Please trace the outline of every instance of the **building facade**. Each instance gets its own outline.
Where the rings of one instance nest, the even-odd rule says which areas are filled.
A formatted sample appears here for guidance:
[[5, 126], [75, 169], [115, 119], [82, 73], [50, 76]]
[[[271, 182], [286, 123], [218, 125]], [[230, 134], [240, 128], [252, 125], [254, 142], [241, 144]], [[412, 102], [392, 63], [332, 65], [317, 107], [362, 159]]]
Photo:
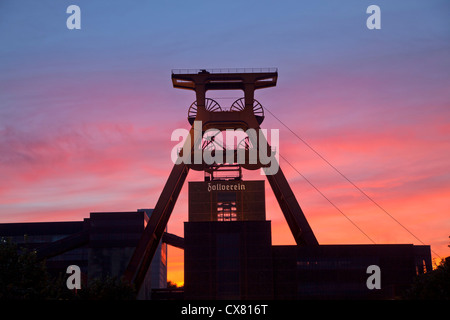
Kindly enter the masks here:
[[[416, 275], [431, 270], [431, 255], [429, 246], [415, 246], [411, 244], [379, 245], [359, 245], [271, 246], [271, 221], [266, 221], [264, 181], [219, 181], [189, 182], [189, 221], [184, 224], [185, 244], [185, 299], [241, 299], [245, 300], [270, 299], [391, 299], [399, 296], [412, 282]], [[381, 289], [370, 289], [366, 282], [370, 275], [367, 271], [371, 264], [380, 267]]]
[[[431, 255], [429, 246], [415, 246], [411, 244], [382, 244], [378, 245], [320, 245], [315, 247], [289, 246], [272, 246], [274, 281], [274, 294], [277, 299], [391, 299], [400, 297], [404, 291], [410, 287], [415, 276], [431, 270]], [[379, 266], [380, 285], [379, 289], [368, 287], [367, 282], [372, 273], [368, 266]]]
[[[65, 274], [68, 265], [78, 265], [86, 281], [108, 277], [115, 277], [120, 278], [123, 274], [146, 225], [152, 210], [147, 208], [132, 212], [91, 212], [90, 217], [81, 221], [59, 222], [13, 223], [0, 224], [0, 238], [10, 238], [15, 244], [37, 250], [38, 254], [42, 254], [46, 261], [47, 270], [52, 274]], [[138, 294], [138, 299], [151, 299], [151, 289], [167, 288], [167, 244], [161, 242], [157, 250], [142, 286]]]

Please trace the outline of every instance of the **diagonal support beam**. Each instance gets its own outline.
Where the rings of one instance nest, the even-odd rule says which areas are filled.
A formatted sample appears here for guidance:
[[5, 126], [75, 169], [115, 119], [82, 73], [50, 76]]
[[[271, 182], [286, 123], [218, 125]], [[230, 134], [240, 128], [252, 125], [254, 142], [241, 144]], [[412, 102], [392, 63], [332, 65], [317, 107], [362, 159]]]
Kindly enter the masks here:
[[43, 247], [38, 248], [37, 253], [37, 258], [39, 261], [44, 259], [48, 259], [74, 249], [80, 247], [89, 243], [89, 230], [85, 228], [83, 231], [79, 232], [56, 241], [48, 244]]
[[273, 175], [267, 175], [267, 178], [277, 200], [284, 215], [293, 236], [298, 246], [299, 245], [318, 245], [318, 242], [296, 198], [280, 167], [279, 167], [277, 172]]
[[163, 234], [178, 197], [189, 171], [189, 167], [184, 164], [175, 164], [166, 183], [144, 231], [125, 272], [124, 276], [126, 280], [135, 285], [138, 292], [144, 279]]
[[[269, 183], [275, 195], [297, 245], [317, 245], [319, 244], [301, 208], [279, 164], [280, 163], [271, 163], [270, 168], [263, 168]], [[259, 154], [266, 152], [273, 155], [271, 159], [272, 162], [278, 162], [278, 157], [268, 142], [265, 136], [260, 134], [258, 137], [258, 141], [257, 145]], [[274, 172], [273, 167], [278, 169]], [[261, 150], [261, 146], [266, 146]], [[259, 126], [257, 130], [261, 130]]]
[[165, 232], [162, 237], [162, 241], [168, 245], [184, 250], [185, 247], [184, 242], [184, 238], [170, 233]]

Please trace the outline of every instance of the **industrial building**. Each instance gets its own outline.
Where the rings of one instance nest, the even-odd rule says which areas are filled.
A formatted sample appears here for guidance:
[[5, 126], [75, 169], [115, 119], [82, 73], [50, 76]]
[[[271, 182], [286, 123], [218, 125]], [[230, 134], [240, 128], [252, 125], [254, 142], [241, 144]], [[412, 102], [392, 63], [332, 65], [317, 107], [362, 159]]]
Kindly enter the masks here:
[[[417, 246], [410, 244], [361, 245], [271, 246], [271, 222], [266, 220], [264, 185], [264, 181], [231, 181], [189, 182], [189, 221], [184, 225], [185, 241], [185, 299], [240, 299], [247, 300], [264, 299], [391, 299], [401, 296], [402, 292], [409, 287], [416, 275], [431, 270], [430, 246]], [[381, 274], [381, 289], [369, 289], [366, 284], [368, 277], [367, 268], [372, 265], [380, 266]], [[212, 184], [230, 187], [210, 188]], [[240, 190], [234, 191], [237, 184], [241, 186]]]
[[[84, 282], [94, 279], [101, 279], [107, 277], [114, 277], [121, 278], [125, 270], [151, 214], [152, 209], [143, 209], [132, 212], [92, 212], [89, 217], [81, 221], [51, 222], [7, 223], [0, 224], [0, 238], [7, 238], [18, 245], [23, 246], [37, 251], [38, 257], [46, 260], [46, 266], [49, 273], [56, 275], [65, 273], [68, 266], [73, 265], [79, 265]], [[161, 241], [158, 247], [142, 286], [138, 294], [138, 299], [150, 299], [152, 289], [167, 288], [167, 244]]]

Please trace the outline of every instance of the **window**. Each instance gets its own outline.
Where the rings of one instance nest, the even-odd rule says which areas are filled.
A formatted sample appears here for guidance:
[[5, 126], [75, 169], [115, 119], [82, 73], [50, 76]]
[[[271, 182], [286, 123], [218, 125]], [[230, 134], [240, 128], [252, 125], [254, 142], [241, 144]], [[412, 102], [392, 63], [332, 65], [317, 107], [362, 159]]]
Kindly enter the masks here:
[[236, 197], [236, 193], [221, 193], [219, 192], [217, 196], [217, 221], [237, 221], [237, 216]]

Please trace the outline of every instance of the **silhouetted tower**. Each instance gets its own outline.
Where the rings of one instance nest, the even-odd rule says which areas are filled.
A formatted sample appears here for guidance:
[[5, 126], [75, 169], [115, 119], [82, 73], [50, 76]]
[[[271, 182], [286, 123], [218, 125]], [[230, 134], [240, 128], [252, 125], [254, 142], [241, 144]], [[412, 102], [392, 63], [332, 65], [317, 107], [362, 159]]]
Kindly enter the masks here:
[[[259, 133], [260, 125], [264, 119], [264, 109], [254, 97], [255, 90], [272, 87], [276, 85], [278, 74], [277, 69], [273, 68], [254, 69], [172, 70], [172, 77], [173, 87], [182, 89], [193, 90], [197, 98], [191, 105], [188, 111], [188, 121], [192, 126], [189, 133], [192, 138], [188, 139], [179, 153], [179, 159], [187, 159], [186, 154], [190, 155], [190, 163], [182, 162], [175, 164], [164, 187], [140, 241], [131, 259], [125, 274], [126, 279], [135, 283], [137, 289], [139, 289], [163, 234], [176, 201], [190, 169], [201, 171], [205, 171], [205, 179], [214, 179], [225, 172], [232, 173], [234, 179], [241, 179], [241, 168], [252, 170], [267, 168], [269, 164], [263, 164], [258, 157], [256, 162], [236, 163], [239, 147], [244, 148], [245, 159], [250, 159], [250, 153], [265, 145], [268, 154], [274, 152], [263, 135], [243, 140], [235, 151], [235, 157], [233, 163], [227, 163], [225, 157], [221, 163], [208, 164], [203, 160], [198, 162], [196, 157], [208, 148], [216, 148], [214, 136], [204, 140], [204, 133], [209, 129], [216, 129], [220, 131], [241, 129], [245, 131], [252, 129]], [[265, 175], [276, 197], [297, 245], [318, 245], [317, 241], [280, 167], [274, 174]], [[229, 110], [225, 110], [214, 100], [206, 97], [207, 90], [242, 90], [245, 96], [233, 102]], [[213, 152], [218, 150], [208, 150]]]

